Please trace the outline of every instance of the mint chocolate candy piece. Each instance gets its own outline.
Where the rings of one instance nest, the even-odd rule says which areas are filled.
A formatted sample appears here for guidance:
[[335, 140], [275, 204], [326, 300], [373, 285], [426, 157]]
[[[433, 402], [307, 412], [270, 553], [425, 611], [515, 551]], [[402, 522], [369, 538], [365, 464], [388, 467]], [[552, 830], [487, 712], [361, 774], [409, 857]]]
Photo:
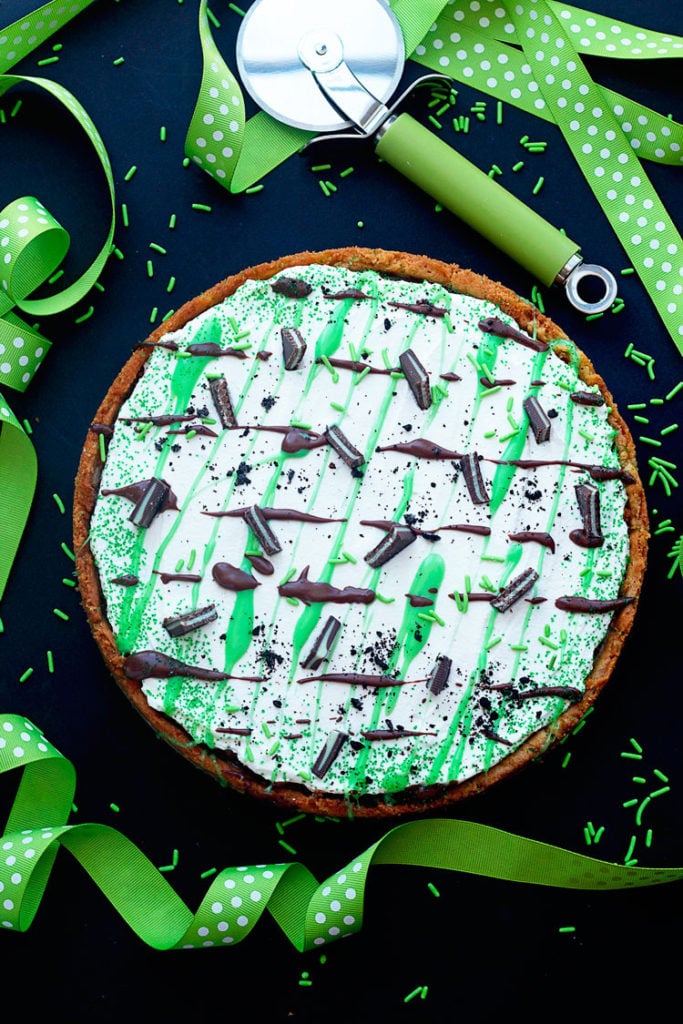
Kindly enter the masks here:
[[534, 435], [536, 443], [543, 443], [548, 441], [550, 437], [551, 427], [551, 422], [547, 414], [536, 396], [529, 396], [523, 401], [523, 406], [528, 416], [530, 425]]
[[312, 648], [301, 663], [301, 667], [315, 672], [329, 656], [333, 646], [341, 627], [341, 622], [335, 617], [330, 615], [314, 642]]
[[269, 555], [274, 555], [282, 550], [281, 546], [276, 536], [270, 527], [263, 512], [256, 504], [245, 510], [244, 515], [245, 520], [264, 550]]
[[237, 424], [226, 378], [221, 376], [210, 380], [209, 385], [210, 392], [219, 417], [220, 422], [225, 429], [236, 426]]
[[428, 679], [428, 689], [434, 696], [438, 696], [446, 687], [452, 666], [452, 659], [442, 655], [437, 660], [432, 670]]
[[338, 426], [334, 425], [326, 428], [326, 436], [329, 443], [348, 466], [353, 469], [357, 468], [365, 463], [365, 458], [361, 452], [353, 445]]
[[281, 336], [284, 366], [286, 370], [292, 370], [297, 368], [300, 364], [306, 351], [306, 344], [300, 331], [296, 328], [281, 328]]
[[333, 730], [329, 734], [312, 767], [313, 774], [322, 779], [338, 756], [344, 744], [348, 738], [347, 734], [337, 730]]
[[460, 461], [461, 469], [471, 498], [474, 504], [485, 504], [489, 502], [489, 496], [483, 478], [480, 467], [480, 461], [477, 452], [464, 454]]
[[171, 637], [182, 637], [218, 619], [217, 612], [214, 603], [202, 608], [196, 609], [180, 615], [165, 618], [161, 623]]
[[533, 568], [528, 568], [516, 577], [491, 600], [491, 604], [497, 611], [502, 612], [506, 611], [529, 591], [538, 578], [538, 574]]
[[432, 403], [432, 398], [428, 372], [412, 349], [408, 349], [399, 355], [399, 363], [419, 407], [424, 410], [428, 409]]
[[143, 528], [148, 528], [159, 511], [161, 511], [168, 496], [170, 488], [168, 484], [157, 478], [153, 477], [147, 482], [144, 490], [140, 495], [128, 519], [137, 526]]
[[398, 554], [406, 547], [415, 541], [416, 535], [410, 527], [399, 524], [393, 524], [385, 536], [365, 557], [365, 561], [373, 568], [380, 567]]

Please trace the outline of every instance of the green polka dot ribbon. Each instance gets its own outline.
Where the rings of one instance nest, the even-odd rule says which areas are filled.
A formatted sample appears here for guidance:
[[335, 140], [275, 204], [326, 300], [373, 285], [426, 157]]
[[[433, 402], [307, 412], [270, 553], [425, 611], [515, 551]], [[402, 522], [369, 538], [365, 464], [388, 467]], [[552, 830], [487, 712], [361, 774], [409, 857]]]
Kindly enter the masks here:
[[[418, 62], [558, 125], [572, 153], [681, 354], [683, 350], [682, 292], [683, 288], [683, 241], [642, 167], [641, 158], [674, 165], [683, 162], [683, 126], [593, 82], [578, 52], [607, 57], [642, 59], [683, 57], [683, 37], [648, 31], [563, 4], [541, 0], [453, 0], [437, 3], [397, 0], [391, 5], [404, 32], [406, 53]], [[205, 0], [201, 0], [199, 29], [204, 61], [202, 85], [186, 139], [186, 152], [204, 170], [234, 193], [245, 190], [311, 139], [314, 134], [282, 125], [263, 112], [245, 122], [243, 97], [239, 85], [222, 58], [212, 38]]]
[[305, 866], [297, 862], [228, 867], [215, 874], [196, 912], [187, 907], [163, 874], [130, 839], [109, 826], [94, 823], [68, 824], [76, 782], [75, 767], [23, 716], [0, 713], [0, 773], [20, 769], [21, 778], [0, 843], [0, 928], [24, 933], [34, 922], [60, 846], [70, 852], [136, 935], [151, 947], [161, 950], [235, 945], [247, 937], [267, 909], [298, 952], [315, 949], [362, 930], [365, 895], [371, 867], [390, 864], [454, 871], [513, 882], [576, 890], [606, 891], [658, 885], [683, 880], [683, 868], [644, 868], [606, 862], [473, 822], [447, 819], [414, 820], [397, 826], [321, 884]]

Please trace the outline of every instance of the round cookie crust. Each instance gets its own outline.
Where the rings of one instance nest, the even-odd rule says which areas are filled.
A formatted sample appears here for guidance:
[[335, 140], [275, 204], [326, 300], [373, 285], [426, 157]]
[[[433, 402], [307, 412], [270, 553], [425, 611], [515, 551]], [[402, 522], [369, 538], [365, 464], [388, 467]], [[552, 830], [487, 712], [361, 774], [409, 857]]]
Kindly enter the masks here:
[[[480, 792], [533, 761], [573, 730], [606, 684], [632, 626], [647, 559], [648, 523], [644, 491], [638, 474], [633, 441], [607, 387], [586, 355], [575, 348], [557, 325], [504, 286], [461, 267], [422, 256], [384, 250], [352, 247], [314, 252], [305, 251], [251, 267], [229, 277], [185, 304], [138, 347], [117, 376], [95, 415], [82, 452], [75, 483], [73, 530], [77, 572], [82, 604], [96, 642], [114, 679], [143, 718], [188, 761], [237, 791], [298, 811], [342, 817], [394, 817], [436, 810]], [[629, 555], [619, 595], [631, 599], [612, 614], [605, 637], [596, 652], [582, 698], [571, 703], [554, 721], [535, 732], [499, 762], [461, 782], [415, 785], [386, 794], [324, 792], [291, 782], [273, 782], [255, 774], [229, 752], [213, 749], [195, 740], [171, 718], [148, 703], [139, 680], [130, 678], [107, 616], [97, 568], [89, 545], [90, 523], [99, 492], [102, 469], [99, 434], [114, 426], [121, 406], [134, 389], [155, 346], [236, 291], [246, 281], [265, 281], [292, 268], [319, 264], [356, 271], [374, 271], [383, 276], [442, 285], [446, 290], [490, 302], [538, 341], [550, 344], [559, 358], [579, 360], [579, 378], [588, 387], [598, 389], [607, 406], [620, 468], [629, 477], [624, 515], [628, 530]]]

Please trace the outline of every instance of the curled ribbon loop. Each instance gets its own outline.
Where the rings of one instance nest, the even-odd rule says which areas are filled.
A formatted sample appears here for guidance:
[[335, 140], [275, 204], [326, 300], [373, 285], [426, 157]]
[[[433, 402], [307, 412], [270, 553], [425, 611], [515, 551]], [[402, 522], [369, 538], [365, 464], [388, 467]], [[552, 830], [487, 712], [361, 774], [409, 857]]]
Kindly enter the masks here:
[[75, 770], [31, 722], [21, 716], [0, 714], [0, 773], [20, 768], [24, 773], [2, 837], [3, 860], [0, 864], [0, 927], [24, 933], [35, 919], [59, 846], [70, 851], [137, 936], [158, 950], [234, 945], [246, 938], [267, 909], [299, 952], [315, 949], [361, 930], [368, 874], [371, 866], [391, 864], [451, 870], [515, 882], [578, 890], [615, 890], [657, 885], [683, 880], [683, 868], [643, 868], [606, 862], [468, 821], [437, 819], [412, 821], [396, 827], [320, 885], [305, 866], [296, 862], [225, 868], [214, 877], [197, 911], [192, 913], [159, 870], [130, 839], [108, 826], [91, 823], [68, 825], [75, 784]]
[[23, 309], [23, 299], [48, 280], [61, 263], [69, 247], [69, 235], [35, 197], [24, 197], [11, 203], [0, 212], [0, 382], [19, 391], [24, 391], [50, 346], [50, 342], [10, 312], [14, 308]]

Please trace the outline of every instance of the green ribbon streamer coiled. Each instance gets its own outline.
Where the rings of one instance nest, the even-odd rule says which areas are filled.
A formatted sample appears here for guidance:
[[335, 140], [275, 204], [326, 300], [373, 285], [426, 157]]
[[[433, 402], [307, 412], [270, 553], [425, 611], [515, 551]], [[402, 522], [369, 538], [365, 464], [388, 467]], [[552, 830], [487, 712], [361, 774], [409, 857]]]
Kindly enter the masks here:
[[658, 885], [683, 880], [683, 868], [644, 868], [607, 862], [472, 822], [446, 819], [414, 820], [397, 826], [321, 884], [303, 864], [296, 862], [225, 868], [214, 877], [196, 913], [188, 908], [161, 872], [132, 841], [110, 826], [91, 823], [68, 825], [76, 782], [75, 767], [24, 716], [0, 714], [0, 773], [21, 769], [22, 775], [1, 841], [3, 856], [0, 866], [0, 927], [24, 933], [35, 920], [59, 847], [67, 848], [142, 942], [159, 950], [236, 945], [250, 933], [267, 909], [299, 953], [315, 949], [362, 930], [365, 894], [370, 867], [389, 864], [456, 871], [513, 882], [576, 890], [606, 891]]

